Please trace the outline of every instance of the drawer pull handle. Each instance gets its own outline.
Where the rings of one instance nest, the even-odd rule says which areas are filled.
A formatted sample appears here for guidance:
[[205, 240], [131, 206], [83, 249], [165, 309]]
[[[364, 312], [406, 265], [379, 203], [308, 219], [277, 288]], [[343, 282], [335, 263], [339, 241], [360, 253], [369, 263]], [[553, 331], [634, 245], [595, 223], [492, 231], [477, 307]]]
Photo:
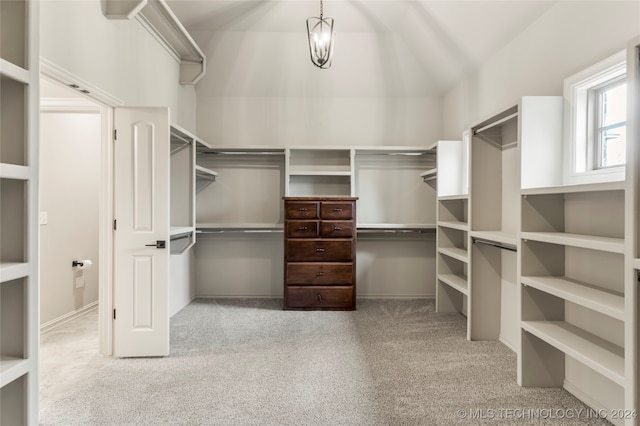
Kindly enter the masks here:
[[321, 294], [318, 294], [317, 297], [319, 302], [322, 302], [323, 300]]
[[341, 231], [342, 229], [342, 227], [338, 227], [334, 226], [334, 230], [337, 231]]
[[297, 229], [299, 230], [308, 230], [308, 227], [306, 226], [302, 226]]
[[323, 248], [316, 248], [316, 251], [319, 252], [323, 252], [326, 250]]
[[324, 274], [324, 272], [320, 271], [318, 272], [316, 272], [316, 276], [323, 276]]
[[308, 208], [302, 208], [302, 207], [297, 210], [301, 211], [308, 211]]
[[336, 212], [342, 212], [343, 209], [341, 208], [334, 208], [333, 211]]

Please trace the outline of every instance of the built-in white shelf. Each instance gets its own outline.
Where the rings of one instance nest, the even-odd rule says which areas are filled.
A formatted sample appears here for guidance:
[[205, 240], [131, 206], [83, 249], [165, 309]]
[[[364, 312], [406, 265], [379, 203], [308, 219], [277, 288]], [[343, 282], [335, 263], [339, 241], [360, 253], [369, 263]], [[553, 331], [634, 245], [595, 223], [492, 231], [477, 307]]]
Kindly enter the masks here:
[[604, 237], [576, 234], [556, 232], [521, 232], [521, 239], [563, 245], [622, 254], [624, 253], [624, 239], [618, 238]]
[[2, 387], [16, 379], [28, 373], [29, 372], [30, 364], [28, 359], [5, 356], [0, 357], [0, 387]]
[[453, 288], [463, 294], [467, 296], [469, 295], [467, 278], [461, 275], [453, 274], [438, 274], [437, 279]]
[[449, 201], [460, 200], [465, 201], [463, 200], [468, 200], [468, 194], [460, 194], [460, 195], [440, 196], [437, 197], [438, 201]]
[[635, 258], [633, 261], [634, 268], [638, 270], [640, 270], [640, 260], [639, 258]]
[[202, 223], [196, 224], [196, 232], [199, 234], [211, 234], [234, 233], [271, 233], [273, 232], [280, 233], [284, 231], [284, 225], [277, 223]]
[[625, 320], [624, 309], [624, 295], [602, 289], [589, 284], [565, 277], [557, 276], [521, 276], [521, 283], [539, 290], [585, 307], [617, 319], [621, 321]]
[[31, 169], [26, 166], [16, 165], [4, 163], [0, 163], [0, 178], [12, 179], [21, 180], [29, 180], [31, 177]]
[[30, 72], [4, 59], [0, 59], [0, 75], [7, 77], [25, 84], [29, 84]]
[[186, 226], [171, 226], [170, 231], [170, 235], [173, 236], [188, 234], [194, 232], [194, 227]]
[[494, 242], [513, 246], [517, 246], [517, 237], [516, 233], [512, 233], [501, 231], [471, 231], [469, 235], [473, 238], [477, 238]]
[[547, 187], [522, 189], [522, 195], [535, 195], [558, 194], [580, 193], [585, 192], [592, 192], [624, 190], [625, 188], [625, 181], [615, 181], [613, 182], [593, 183], [573, 185], [562, 185]]
[[469, 228], [469, 226], [467, 222], [455, 221], [438, 221], [438, 226], [446, 228], [454, 229], [463, 231], [467, 231]]
[[357, 230], [387, 230], [392, 231], [396, 230], [400, 231], [405, 230], [432, 230], [436, 229], [436, 224], [410, 224], [388, 223], [357, 223]]
[[568, 323], [561, 321], [522, 321], [522, 328], [527, 331], [590, 368], [598, 372], [621, 386], [625, 386], [624, 367], [624, 349]]
[[422, 181], [426, 182], [437, 178], [437, 168], [434, 168], [421, 173], [420, 177], [424, 180]]
[[468, 253], [467, 249], [456, 248], [452, 247], [438, 247], [438, 252], [445, 255], [458, 260], [467, 263], [468, 261]]
[[0, 282], [6, 282], [25, 277], [29, 275], [29, 263], [7, 262], [2, 262], [0, 265]]
[[204, 167], [196, 164], [195, 166], [195, 170], [196, 178], [199, 179], [210, 181], [215, 181], [218, 176], [218, 173], [214, 171]]
[[351, 171], [331, 171], [309, 170], [297, 170], [295, 171], [290, 171], [289, 174], [291, 176], [351, 176]]

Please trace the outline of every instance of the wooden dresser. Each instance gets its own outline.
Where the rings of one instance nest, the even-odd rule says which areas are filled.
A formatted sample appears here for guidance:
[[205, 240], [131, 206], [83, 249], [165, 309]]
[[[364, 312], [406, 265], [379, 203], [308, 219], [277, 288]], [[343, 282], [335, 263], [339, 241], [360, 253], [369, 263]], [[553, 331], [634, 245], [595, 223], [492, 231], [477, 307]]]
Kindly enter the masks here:
[[284, 309], [301, 310], [356, 310], [356, 198], [348, 197], [284, 197], [285, 228], [284, 255]]

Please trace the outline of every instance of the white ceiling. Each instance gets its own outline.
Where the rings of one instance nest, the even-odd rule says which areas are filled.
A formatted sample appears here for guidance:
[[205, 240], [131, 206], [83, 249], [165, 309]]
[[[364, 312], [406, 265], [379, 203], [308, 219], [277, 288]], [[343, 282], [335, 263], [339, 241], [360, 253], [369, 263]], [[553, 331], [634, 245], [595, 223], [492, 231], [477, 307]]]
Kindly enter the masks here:
[[[555, 1], [494, 1], [356, 0], [325, 0], [324, 14], [335, 19], [336, 53], [333, 69], [322, 71], [341, 79], [343, 83], [324, 84], [321, 88], [323, 95], [335, 91], [337, 95], [358, 96], [436, 96], [447, 92], [468, 72], [505, 45], [553, 5]], [[209, 70], [222, 77], [217, 86], [210, 83], [204, 89], [215, 95], [273, 96], [273, 84], [278, 74], [269, 72], [268, 57], [263, 61], [260, 43], [253, 43], [253, 49], [247, 49], [247, 40], [257, 36], [288, 45], [306, 42], [305, 18], [319, 15], [319, 1], [298, 0], [168, 0], [169, 5], [180, 20], [202, 46], [208, 58]], [[287, 84], [277, 86], [283, 96], [313, 95], [319, 81], [301, 77], [300, 84], [292, 84], [290, 75]], [[245, 70], [228, 70], [235, 62], [265, 64], [260, 74], [250, 74]], [[372, 78], [361, 80], [363, 69], [358, 69], [358, 61], [367, 64], [369, 70], [383, 62]], [[224, 79], [225, 74], [235, 74], [236, 80], [244, 74], [248, 81], [236, 87], [231, 77]], [[386, 69], [394, 75], [383, 76]], [[281, 41], [288, 37], [296, 42]], [[362, 49], [357, 46], [365, 39]], [[377, 86], [384, 86], [384, 91], [378, 90]], [[307, 57], [308, 68], [313, 68]]]

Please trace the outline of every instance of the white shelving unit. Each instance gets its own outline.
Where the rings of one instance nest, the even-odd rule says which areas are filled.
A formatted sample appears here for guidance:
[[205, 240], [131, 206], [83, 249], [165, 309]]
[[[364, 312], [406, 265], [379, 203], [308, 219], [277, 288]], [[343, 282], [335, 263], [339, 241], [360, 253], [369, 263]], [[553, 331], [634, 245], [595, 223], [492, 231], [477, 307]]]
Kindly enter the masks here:
[[469, 132], [464, 132], [462, 141], [438, 141], [437, 146], [437, 163], [439, 174], [437, 181], [437, 219], [436, 308], [438, 312], [456, 312], [465, 314], [469, 295], [469, 287], [468, 266], [469, 262], [468, 239], [469, 225], [468, 206], [468, 164]]
[[[256, 146], [250, 147], [228, 147], [202, 144], [197, 147], [196, 174], [197, 179], [196, 214], [196, 226], [201, 236], [245, 232], [253, 233], [274, 231], [283, 227], [282, 198], [285, 194], [285, 148]], [[215, 180], [214, 186], [208, 184]]]
[[470, 130], [470, 158], [469, 209], [470, 221], [469, 244], [470, 248], [468, 318], [468, 339], [473, 340], [499, 340], [516, 352], [518, 327], [516, 270], [517, 264], [517, 246], [516, 239], [519, 225], [520, 129], [520, 105], [515, 105], [473, 126]]
[[198, 144], [206, 144], [191, 133], [178, 125], [172, 124], [170, 128], [171, 155], [170, 161], [170, 254], [183, 254], [195, 244], [195, 197], [197, 181], [196, 151]]
[[519, 362], [519, 379], [523, 386], [562, 386], [596, 408], [615, 409], [626, 408], [625, 395], [632, 391], [634, 380], [625, 373], [626, 358], [635, 356], [627, 342], [633, 316], [628, 310], [629, 284], [625, 285], [625, 182], [606, 183], [544, 188], [530, 188], [522, 191], [521, 273], [522, 337], [521, 356]]
[[38, 351], [39, 333], [38, 220], [38, 126], [39, 102], [38, 2], [24, 1], [0, 2], [0, 424], [38, 424]]

